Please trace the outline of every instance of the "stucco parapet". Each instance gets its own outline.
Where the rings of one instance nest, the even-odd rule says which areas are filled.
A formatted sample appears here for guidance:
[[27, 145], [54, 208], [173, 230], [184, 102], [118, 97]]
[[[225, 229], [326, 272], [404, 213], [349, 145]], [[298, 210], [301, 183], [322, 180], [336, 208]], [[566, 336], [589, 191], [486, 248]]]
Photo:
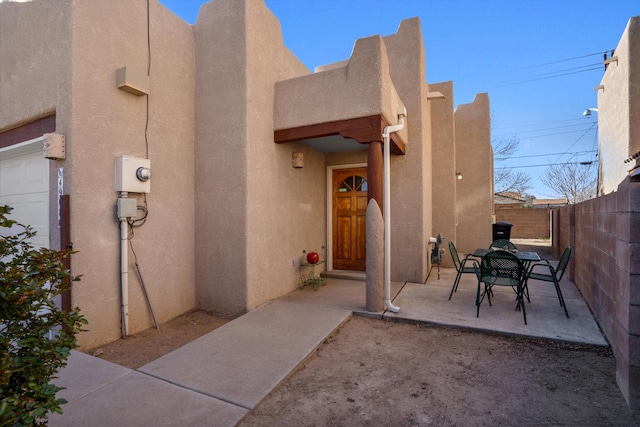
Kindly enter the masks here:
[[[343, 120], [376, 115], [380, 115], [390, 124], [398, 123], [397, 112], [405, 106], [400, 99], [391, 79], [388, 58], [383, 40], [379, 35], [357, 40], [350, 60], [342, 66], [337, 65], [316, 73], [276, 82], [274, 102], [274, 130], [290, 129]], [[408, 140], [406, 128], [397, 134], [404, 143]]]
[[392, 77], [400, 94], [402, 94], [404, 101], [413, 106], [413, 103], [421, 102], [422, 92], [427, 90], [425, 51], [420, 20], [418, 17], [403, 20], [400, 24], [396, 33], [384, 37], [384, 41], [392, 61], [391, 72]]
[[455, 111], [455, 116], [469, 115], [480, 116], [485, 115], [488, 117], [490, 116], [489, 105], [489, 98], [488, 93], [477, 93], [474, 99], [471, 103], [459, 104]]

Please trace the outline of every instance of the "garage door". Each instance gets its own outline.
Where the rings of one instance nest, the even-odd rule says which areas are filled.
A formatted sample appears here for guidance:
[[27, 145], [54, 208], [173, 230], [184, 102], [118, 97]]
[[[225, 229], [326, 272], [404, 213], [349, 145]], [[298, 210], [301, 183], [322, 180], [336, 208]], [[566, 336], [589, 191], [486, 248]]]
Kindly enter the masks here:
[[[33, 140], [0, 150], [0, 205], [8, 205], [14, 208], [9, 217], [23, 224], [32, 226], [37, 233], [32, 244], [42, 247], [49, 247], [49, 161], [43, 157], [42, 145], [42, 138]], [[8, 229], [0, 229], [0, 233], [6, 233]]]

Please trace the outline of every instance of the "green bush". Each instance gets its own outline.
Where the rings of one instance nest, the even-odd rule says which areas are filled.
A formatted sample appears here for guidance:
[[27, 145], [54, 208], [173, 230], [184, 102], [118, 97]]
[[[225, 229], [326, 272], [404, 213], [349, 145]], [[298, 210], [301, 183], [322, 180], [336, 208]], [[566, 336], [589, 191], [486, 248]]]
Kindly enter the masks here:
[[11, 235], [0, 236], [0, 345], [2, 352], [0, 359], [0, 426], [26, 426], [46, 424], [47, 415], [51, 412], [62, 413], [61, 405], [67, 402], [63, 399], [56, 399], [56, 393], [62, 388], [50, 383], [60, 368], [65, 366], [71, 349], [77, 347], [75, 336], [86, 321], [77, 308], [67, 313], [56, 306], [54, 298], [70, 288], [72, 282], [80, 279], [73, 277], [63, 264], [63, 260], [71, 255], [71, 250], [56, 251], [44, 248], [34, 248], [28, 240], [36, 234], [30, 227], [24, 227], [7, 217], [11, 210], [9, 206], [0, 206], [0, 230], [10, 229]]

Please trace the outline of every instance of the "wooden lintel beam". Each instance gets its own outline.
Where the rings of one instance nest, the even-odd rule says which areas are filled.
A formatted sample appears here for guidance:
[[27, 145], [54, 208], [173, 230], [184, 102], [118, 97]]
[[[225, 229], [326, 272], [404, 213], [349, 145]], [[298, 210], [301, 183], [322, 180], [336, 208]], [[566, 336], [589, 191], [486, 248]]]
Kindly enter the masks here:
[[390, 150], [392, 154], [397, 155], [405, 155], [406, 153], [406, 147], [404, 143], [400, 140], [396, 138], [395, 137], [393, 133], [391, 136], [391, 143]]
[[45, 133], [51, 133], [56, 131], [56, 115], [55, 114], [36, 120], [32, 122], [0, 133], [0, 148], [8, 147], [15, 144], [33, 139], [41, 136]]
[[[379, 129], [382, 120], [380, 116], [370, 116], [353, 119], [337, 121], [287, 129], [278, 130], [274, 131], [274, 141], [277, 143], [282, 143], [296, 141], [300, 140], [341, 134], [343, 132], [347, 132], [360, 129]], [[366, 143], [369, 141], [364, 141], [361, 143]]]
[[[385, 119], [379, 115], [374, 115], [354, 119], [344, 120], [287, 129], [278, 130], [274, 131], [274, 141], [277, 143], [283, 143], [327, 136], [337, 135], [354, 140], [362, 144], [368, 144], [372, 142], [381, 142], [384, 129], [388, 125]], [[398, 155], [405, 155], [405, 144], [391, 134], [391, 153]]]

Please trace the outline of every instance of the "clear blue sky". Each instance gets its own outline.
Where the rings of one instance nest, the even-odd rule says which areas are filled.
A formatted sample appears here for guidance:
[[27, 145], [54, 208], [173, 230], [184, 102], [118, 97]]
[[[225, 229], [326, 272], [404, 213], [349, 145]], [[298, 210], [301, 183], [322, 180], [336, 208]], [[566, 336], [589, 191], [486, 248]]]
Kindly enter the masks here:
[[[513, 166], [532, 175], [535, 185], [529, 192], [539, 198], [552, 197], [552, 192], [541, 183], [539, 178], [551, 163], [597, 160], [593, 151], [597, 149], [597, 113], [590, 118], [581, 116], [584, 109], [598, 106], [594, 87], [600, 84], [604, 69], [602, 65], [603, 52], [615, 49], [629, 19], [640, 14], [640, 0], [312, 0], [265, 0], [266, 4], [280, 21], [286, 46], [311, 70], [317, 66], [348, 59], [356, 39], [376, 34], [384, 36], [395, 33], [402, 20], [418, 16], [422, 26], [426, 57], [427, 81], [433, 83], [450, 80], [454, 82], [455, 105], [472, 102], [476, 93], [487, 92], [490, 98], [493, 123], [493, 137], [516, 135], [520, 140], [520, 150], [508, 162], [496, 162], [495, 167]], [[195, 23], [199, 8], [207, 0], [159, 0], [163, 4], [191, 24]]]

